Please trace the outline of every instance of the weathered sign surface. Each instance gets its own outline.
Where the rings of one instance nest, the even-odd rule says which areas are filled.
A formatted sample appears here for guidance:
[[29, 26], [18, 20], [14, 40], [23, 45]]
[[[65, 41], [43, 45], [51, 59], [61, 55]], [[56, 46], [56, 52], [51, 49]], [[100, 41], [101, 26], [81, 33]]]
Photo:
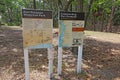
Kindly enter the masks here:
[[22, 15], [23, 19], [22, 17], [23, 29], [23, 36], [24, 40], [23, 38], [24, 42], [23, 40], [24, 46], [24, 48], [31, 48], [29, 49], [38, 48], [48, 48], [52, 47], [52, 34], [53, 24], [52, 15], [52, 11], [48, 11], [34, 10], [23, 9], [22, 11]]
[[84, 13], [74, 12], [60, 12], [60, 16], [59, 19], [60, 17], [59, 24], [60, 33], [59, 36], [59, 46], [62, 47], [62, 46], [65, 47], [79, 46], [80, 45], [83, 43], [83, 38], [84, 24]]

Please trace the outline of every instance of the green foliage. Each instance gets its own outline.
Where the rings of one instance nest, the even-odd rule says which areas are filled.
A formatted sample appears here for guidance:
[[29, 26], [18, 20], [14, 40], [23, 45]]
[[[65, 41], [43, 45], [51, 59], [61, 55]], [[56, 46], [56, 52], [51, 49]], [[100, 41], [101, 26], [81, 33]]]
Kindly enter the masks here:
[[[33, 0], [0, 0], [0, 3], [3, 3], [1, 4], [0, 5], [0, 14], [2, 17], [2, 22], [7, 23], [9, 25], [20, 25], [21, 23], [21, 10], [22, 8], [26, 8], [33, 9], [34, 3], [33, 5]], [[110, 15], [112, 6], [116, 6], [114, 21], [115, 26], [120, 24], [119, 20], [120, 22], [120, 8], [119, 10], [120, 4], [120, 0], [117, 0], [113, 2], [113, 0], [93, 0], [93, 4], [91, 5], [90, 14], [91, 14], [89, 18], [90, 19], [92, 18], [92, 14], [95, 12], [99, 11], [100, 9], [103, 13], [104, 16], [105, 14], [105, 19], [108, 20]], [[54, 23], [56, 27], [59, 24], [57, 23], [58, 17], [58, 12], [64, 10], [64, 9], [66, 6], [66, 4], [71, 0], [36, 0], [36, 5], [37, 9], [46, 10], [52, 10], [53, 12], [53, 18], [55, 23]], [[81, 5], [77, 2], [80, 0], [73, 0], [70, 4], [70, 6], [72, 5], [72, 11], [77, 11], [78, 6], [76, 5]], [[84, 0], [83, 8], [84, 12], [88, 12], [86, 11], [88, 7], [89, 0]], [[71, 10], [70, 7], [69, 7], [68, 6], [68, 11], [70, 11]], [[99, 16], [98, 19], [100, 20]]]
[[114, 21], [114, 25], [118, 26], [119, 24], [120, 26], [120, 0], [117, 0], [114, 4], [115, 8], [116, 6], [114, 18], [113, 21]]
[[0, 7], [0, 13], [2, 17], [2, 20], [3, 22], [8, 24], [9, 25], [20, 25], [21, 23], [21, 9], [23, 5], [22, 2], [22, 0], [2, 0], [1, 2], [5, 4], [6, 5], [0, 5], [1, 9]]
[[120, 25], [120, 3], [119, 6], [116, 7], [116, 9], [114, 17], [114, 25]]

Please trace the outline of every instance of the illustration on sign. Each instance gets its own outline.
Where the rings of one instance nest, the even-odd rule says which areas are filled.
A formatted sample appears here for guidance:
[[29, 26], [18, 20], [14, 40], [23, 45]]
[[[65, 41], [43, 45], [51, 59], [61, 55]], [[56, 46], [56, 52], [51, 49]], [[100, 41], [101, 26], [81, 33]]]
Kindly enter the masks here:
[[60, 47], [64, 46], [65, 47], [78, 46], [82, 44], [83, 42], [83, 38], [84, 24], [84, 13], [70, 12], [60, 12], [59, 29], [60, 27], [59, 41], [59, 45]]
[[47, 11], [33, 10], [27, 10], [25, 9], [21, 12], [23, 12], [23, 20], [22, 18], [23, 25], [23, 32], [24, 44], [24, 48], [47, 48], [52, 47], [52, 27], [53, 27], [52, 23], [53, 23], [52, 17], [52, 13], [51, 11], [45, 12]]

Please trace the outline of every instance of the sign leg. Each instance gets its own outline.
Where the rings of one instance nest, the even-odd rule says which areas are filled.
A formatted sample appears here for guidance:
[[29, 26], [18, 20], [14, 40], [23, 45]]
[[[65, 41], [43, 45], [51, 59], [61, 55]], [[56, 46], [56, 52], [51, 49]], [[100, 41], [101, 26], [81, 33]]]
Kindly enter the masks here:
[[24, 58], [25, 62], [24, 60], [25, 64], [25, 80], [30, 80], [29, 73], [29, 62], [28, 53], [28, 49], [24, 49]]
[[52, 48], [48, 48], [48, 55], [49, 65], [49, 69], [48, 74], [49, 78], [52, 78], [53, 76], [53, 57], [54, 55], [52, 50], [54, 50]]
[[77, 73], [81, 73], [82, 61], [82, 55], [83, 45], [80, 45], [78, 48], [78, 54], [77, 67]]
[[61, 75], [62, 73], [61, 74], [62, 70], [62, 47], [58, 47], [58, 75]]

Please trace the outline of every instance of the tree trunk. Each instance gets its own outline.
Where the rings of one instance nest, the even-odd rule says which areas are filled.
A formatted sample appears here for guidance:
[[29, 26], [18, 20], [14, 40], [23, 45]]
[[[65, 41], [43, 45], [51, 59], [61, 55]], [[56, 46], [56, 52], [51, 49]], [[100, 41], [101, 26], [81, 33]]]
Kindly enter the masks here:
[[72, 3], [70, 6], [70, 11], [72, 11]]
[[1, 27], [1, 20], [0, 22], [0, 29]]
[[83, 12], [83, 0], [77, 0], [78, 2], [78, 12]]
[[104, 10], [103, 12], [102, 19], [101, 28], [101, 32], [103, 32], [104, 26]]
[[36, 0], [33, 0], [33, 4], [35, 6], [33, 6], [35, 10], [36, 8]]
[[13, 19], [11, 9], [12, 8], [8, 8], [6, 5], [8, 13], [9, 22], [12, 22], [13, 21], [12, 17]]
[[108, 22], [107, 30], [108, 32], [112, 32], [112, 28], [113, 20], [114, 16], [115, 6], [112, 6], [112, 8], [109, 21]]
[[63, 5], [61, 0], [58, 0], [58, 5], [59, 9], [63, 9]]
[[68, 11], [70, 4], [71, 6], [72, 1], [75, 1], [73, 0], [69, 0], [66, 5], [64, 9], [64, 11]]
[[[93, 30], [96, 31], [96, 26], [95, 26], [95, 16], [94, 15], [92, 17]], [[94, 13], [93, 13], [94, 14]]]
[[87, 11], [86, 9], [85, 21], [85, 29], [86, 27], [87, 23], [90, 12], [93, 1], [94, 0], [90, 0], [90, 2], [88, 4]]

